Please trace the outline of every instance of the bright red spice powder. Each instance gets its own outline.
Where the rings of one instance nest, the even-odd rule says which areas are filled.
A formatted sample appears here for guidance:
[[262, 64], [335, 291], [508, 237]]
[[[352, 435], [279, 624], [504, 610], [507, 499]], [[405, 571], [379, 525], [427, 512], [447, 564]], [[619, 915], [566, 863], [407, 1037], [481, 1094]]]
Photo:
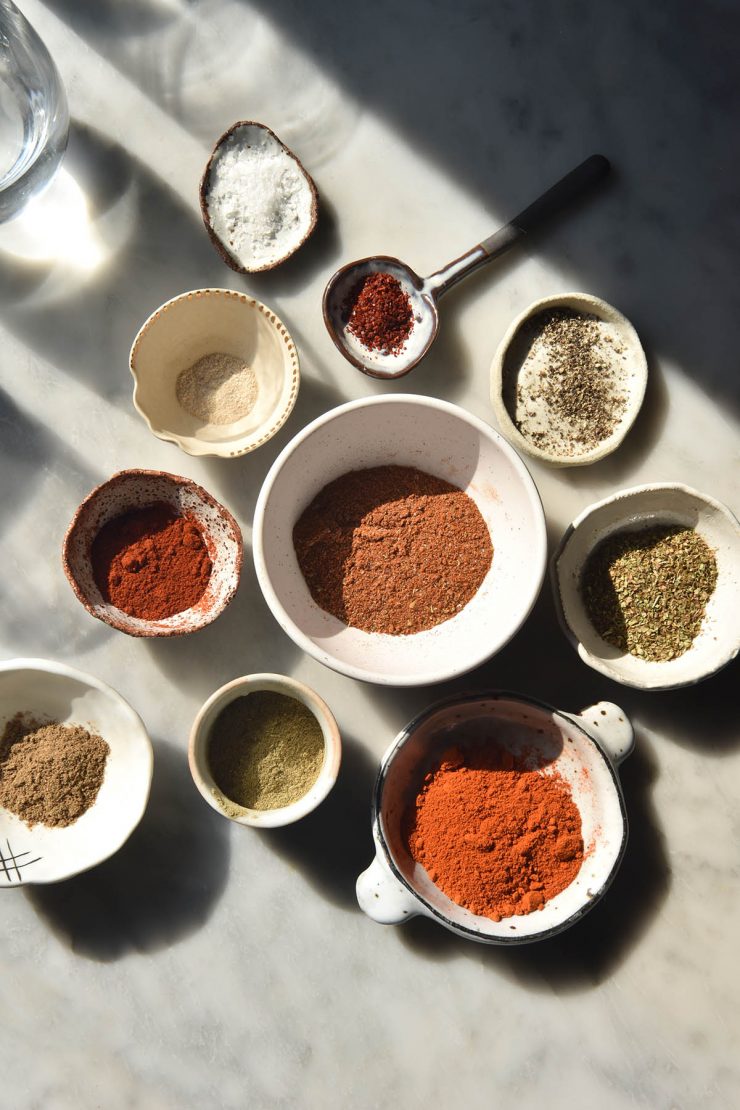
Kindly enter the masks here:
[[584, 856], [580, 815], [567, 784], [559, 775], [532, 768], [500, 746], [487, 744], [447, 750], [428, 774], [414, 804], [405, 815], [406, 837], [411, 857], [424, 867], [432, 880], [454, 902], [476, 914], [498, 921], [509, 916], [527, 914], [539, 909], [575, 879]]
[[93, 542], [91, 552], [93, 575], [104, 599], [131, 616], [148, 620], [161, 620], [195, 606], [204, 593], [211, 575], [212, 565], [203, 535], [193, 520], [187, 516], [179, 516], [168, 504], [161, 502], [120, 515], [104, 525]]
[[347, 330], [369, 349], [395, 354], [401, 350], [411, 334], [414, 323], [413, 312], [410, 299], [400, 283], [392, 274], [385, 272], [375, 272], [360, 279], [350, 292], [344, 307]]

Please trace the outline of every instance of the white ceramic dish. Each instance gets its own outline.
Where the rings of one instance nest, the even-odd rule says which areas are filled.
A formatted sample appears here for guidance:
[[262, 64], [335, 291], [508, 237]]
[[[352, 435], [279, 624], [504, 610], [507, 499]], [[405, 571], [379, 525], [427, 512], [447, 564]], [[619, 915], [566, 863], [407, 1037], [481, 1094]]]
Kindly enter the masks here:
[[[539, 460], [555, 466], [587, 465], [604, 458], [620, 445], [636, 418], [642, 404], [647, 382], [647, 360], [635, 329], [627, 319], [607, 302], [586, 293], [566, 293], [552, 296], [536, 301], [515, 318], [498, 347], [491, 368], [491, 400], [501, 431], [516, 448]], [[541, 312], [555, 309], [568, 309], [593, 315], [606, 324], [610, 333], [625, 349], [617, 364], [618, 379], [627, 397], [626, 407], [612, 434], [593, 447], [578, 454], [568, 455], [541, 448], [519, 430], [513, 419], [519, 360], [515, 343], [524, 325]]]
[[[427, 916], [462, 937], [489, 944], [519, 944], [547, 938], [575, 924], [605, 894], [624, 856], [629, 828], [616, 767], [634, 748], [633, 729], [623, 712], [612, 703], [601, 702], [573, 716], [523, 696], [498, 692], [452, 698], [428, 709], [404, 728], [385, 753], [376, 783], [373, 805], [373, 835], [377, 854], [370, 867], [357, 878], [357, 899], [365, 914], [382, 924], [400, 924], [417, 915]], [[403, 813], [416, 796], [432, 757], [445, 748], [473, 737], [499, 744], [514, 754], [537, 752], [548, 760], [544, 774], [553, 769], [568, 783], [581, 817], [585, 859], [573, 882], [536, 912], [505, 918], [498, 922], [475, 914], [451, 901], [409, 855], [402, 833]]]
[[[92, 491], [79, 506], [65, 536], [62, 556], [65, 573], [77, 597], [90, 615], [129, 635], [140, 637], [169, 636], [190, 633], [208, 625], [219, 616], [234, 597], [239, 584], [243, 555], [243, 543], [240, 528], [231, 513], [200, 486], [188, 479], [161, 471], [127, 470], [119, 472]], [[178, 513], [192, 515], [205, 538], [213, 569], [205, 592], [194, 607], [161, 620], [148, 620], [129, 615], [103, 599], [94, 578], [90, 554], [93, 541], [104, 524], [119, 515], [158, 502], [165, 502]]]
[[[297, 398], [300, 378], [297, 349], [286, 327], [269, 307], [242, 293], [220, 289], [201, 289], [182, 294], [159, 307], [141, 327], [130, 352], [130, 369], [135, 381], [133, 403], [156, 437], [174, 443], [189, 454], [235, 457], [251, 452], [272, 438], [288, 419]], [[179, 374], [206, 355], [219, 351], [242, 359], [255, 373], [258, 392], [253, 409], [238, 421], [224, 425], [204, 422], [187, 412], [176, 399], [176, 384]]]
[[[501, 649], [523, 624], [540, 591], [546, 560], [545, 518], [536, 488], [518, 454], [488, 425], [458, 407], [440, 400], [412, 395], [374, 397], [342, 405], [309, 424], [284, 449], [266, 477], [256, 506], [253, 531], [253, 550], [259, 584], [275, 617], [296, 644], [321, 662], [350, 677], [393, 686], [410, 686], [440, 682], [473, 669]], [[312, 598], [298, 564], [292, 542], [293, 527], [303, 510], [327, 483], [349, 471], [387, 464], [410, 465], [446, 480], [465, 490], [475, 501], [489, 529], [494, 549], [492, 567], [475, 596], [456, 617], [416, 635], [398, 636], [369, 633], [350, 627], [318, 607]]]
[[118, 693], [96, 678], [60, 663], [36, 659], [18, 659], [0, 664], [0, 732], [15, 713], [22, 712], [64, 724], [77, 724], [100, 734], [110, 747], [102, 785], [94, 804], [69, 827], [28, 826], [18, 817], [0, 806], [0, 888], [56, 882], [90, 869], [113, 855], [125, 842], [143, 817], [149, 796], [153, 762], [152, 745], [140, 717]]
[[[335, 783], [341, 762], [341, 738], [336, 721], [328, 706], [312, 689], [292, 678], [276, 674], [262, 673], [237, 678], [218, 689], [204, 704], [197, 716], [191, 729], [188, 754], [191, 773], [199, 792], [213, 809], [239, 824], [264, 828], [279, 827], [294, 823], [313, 811], [327, 796]], [[316, 782], [302, 798], [288, 806], [271, 810], [242, 809], [240, 813], [235, 813], [235, 803], [225, 798], [211, 776], [207, 758], [208, 739], [213, 725], [220, 712], [232, 701], [257, 691], [271, 691], [297, 699], [313, 713], [322, 730], [324, 741], [324, 761]]]
[[[622, 491], [587, 508], [569, 525], [551, 561], [551, 581], [558, 617], [564, 632], [585, 663], [615, 681], [637, 688], [659, 690], [692, 684], [710, 676], [732, 660], [740, 648], [740, 526], [731, 512], [717, 501], [680, 483], [640, 486]], [[596, 546], [616, 532], [673, 524], [694, 528], [714, 551], [718, 570], [717, 587], [709, 601], [703, 625], [691, 648], [678, 658], [664, 662], [647, 661], [623, 652], [603, 640], [590, 621], [581, 598], [579, 583], [584, 564]]]

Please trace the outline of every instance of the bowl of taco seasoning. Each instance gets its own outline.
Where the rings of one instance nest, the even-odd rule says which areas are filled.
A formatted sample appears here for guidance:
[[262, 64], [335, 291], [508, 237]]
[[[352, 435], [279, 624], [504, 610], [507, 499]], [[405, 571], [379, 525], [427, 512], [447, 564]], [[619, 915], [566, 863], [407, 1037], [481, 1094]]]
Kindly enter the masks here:
[[617, 768], [634, 747], [633, 729], [621, 708], [605, 701], [572, 715], [520, 694], [494, 692], [452, 697], [424, 711], [406, 726], [385, 753], [375, 786], [371, 819], [376, 858], [357, 880], [358, 905], [372, 919], [383, 924], [402, 924], [417, 915], [426, 916], [463, 938], [493, 945], [521, 944], [548, 938], [576, 924], [606, 893], [619, 868], [627, 846], [628, 821]]
[[62, 555], [64, 570], [75, 594], [90, 615], [127, 634], [140, 637], [172, 636], [193, 632], [209, 624], [219, 616], [234, 597], [239, 583], [243, 553], [241, 530], [231, 513], [205, 490], [189, 479], [161, 471], [128, 470], [119, 472], [91, 492], [78, 507], [65, 536]]

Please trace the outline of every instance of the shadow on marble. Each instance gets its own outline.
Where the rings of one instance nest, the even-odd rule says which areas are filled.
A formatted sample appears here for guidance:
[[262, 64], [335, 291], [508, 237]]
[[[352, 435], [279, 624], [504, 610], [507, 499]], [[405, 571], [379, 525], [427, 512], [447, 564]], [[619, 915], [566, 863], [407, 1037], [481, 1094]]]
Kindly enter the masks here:
[[455, 958], [466, 957], [533, 990], [562, 993], [579, 992], [591, 989], [608, 979], [630, 955], [657, 916], [670, 888], [671, 878], [662, 830], [658, 824], [652, 800], [652, 792], [657, 770], [655, 759], [644, 737], [638, 735], [636, 749], [620, 769], [630, 830], [626, 855], [611, 887], [599, 904], [578, 924], [555, 938], [517, 947], [484, 946], [458, 938], [427, 919], [415, 918], [397, 931], [401, 942], [411, 950], [427, 959], [443, 961]]
[[101, 962], [112, 962], [132, 952], [150, 953], [169, 947], [206, 924], [225, 888], [229, 870], [230, 848], [227, 823], [208, 806], [202, 805], [193, 786], [184, 752], [162, 741], [156, 742], [152, 792], [144, 819], [121, 850], [108, 861], [89, 872], [59, 884], [25, 888], [26, 897], [55, 934], [78, 955]]
[[355, 884], [358, 875], [369, 863], [374, 851], [371, 828], [371, 804], [372, 790], [377, 772], [377, 763], [360, 743], [343, 732], [342, 736], [343, 750], [340, 771], [336, 784], [326, 800], [311, 814], [292, 826], [262, 831], [258, 834], [267, 846], [299, 868], [306, 879], [327, 899], [344, 910], [360, 912], [355, 895]]

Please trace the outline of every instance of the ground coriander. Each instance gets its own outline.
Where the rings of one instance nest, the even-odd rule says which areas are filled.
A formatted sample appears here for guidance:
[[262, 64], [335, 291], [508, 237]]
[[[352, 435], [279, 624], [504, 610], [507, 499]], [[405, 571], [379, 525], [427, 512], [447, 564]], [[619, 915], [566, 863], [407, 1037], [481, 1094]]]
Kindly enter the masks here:
[[323, 763], [324, 753], [323, 733], [315, 716], [303, 703], [292, 697], [272, 691], [257, 691], [231, 701], [217, 717], [208, 739], [207, 760], [214, 782], [228, 801], [242, 808], [264, 810], [281, 808], [297, 801], [305, 795], [317, 779]]
[[672, 525], [617, 533], [600, 544], [586, 561], [581, 577], [581, 589], [585, 607], [594, 626], [604, 640], [621, 650], [649, 661], [666, 661], [676, 658], [689, 649], [700, 630], [708, 602], [716, 586], [717, 572], [715, 554], [698, 533], [690, 528]]

